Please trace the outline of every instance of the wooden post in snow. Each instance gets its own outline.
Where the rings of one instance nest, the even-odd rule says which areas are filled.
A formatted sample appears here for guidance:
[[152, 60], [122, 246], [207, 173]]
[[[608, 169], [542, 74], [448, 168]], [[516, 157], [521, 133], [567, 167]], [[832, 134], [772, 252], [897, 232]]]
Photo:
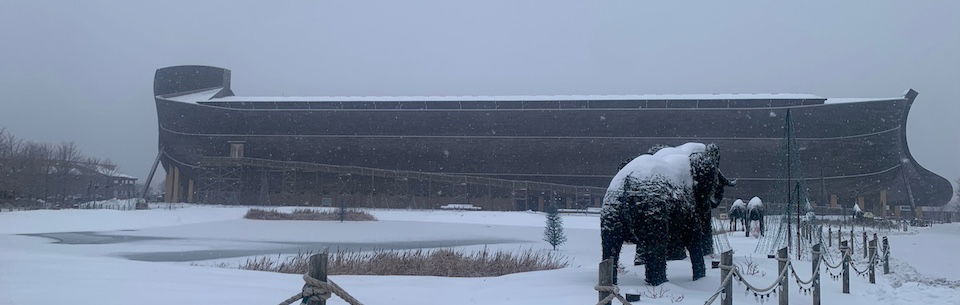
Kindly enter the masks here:
[[832, 228], [828, 227], [828, 247], [832, 247]]
[[[733, 265], [733, 261], [732, 250], [727, 250], [721, 254], [721, 260], [720, 265], [721, 271], [721, 284], [723, 284], [723, 279], [727, 277], [732, 271]], [[721, 303], [721, 305], [733, 305], [733, 281], [732, 279], [724, 285], [724, 298]]]
[[838, 227], [837, 236], [838, 243], [838, 247], [839, 247], [842, 240], [842, 227]]
[[842, 291], [845, 295], [850, 293], [849, 270], [850, 256], [851, 248], [847, 245], [849, 245], [848, 241], [843, 241], [840, 246], [842, 255]]
[[[788, 305], [789, 301], [788, 294], [789, 296], [789, 275], [783, 278], [780, 283], [779, 300], [779, 305]], [[778, 274], [782, 274], [786, 268], [788, 268], [787, 264], [789, 259], [788, 254], [788, 249], [789, 248], [785, 247], [778, 250], [777, 254], [778, 266]]]
[[889, 246], [887, 237], [885, 236], [882, 241], [882, 248], [884, 261], [883, 264], [883, 273], [885, 274], [889, 274]]
[[[327, 281], [328, 253], [326, 252], [312, 255], [309, 259], [308, 264], [308, 275], [318, 280], [326, 282]], [[307, 299], [302, 303], [309, 305], [325, 305], [327, 300], [317, 297]]]
[[863, 244], [863, 257], [865, 258], [869, 258], [868, 253], [868, 237], [866, 232], [864, 231], [862, 232]]
[[855, 252], [855, 239], [854, 230], [852, 226], [851, 226], [849, 243], [848, 245], [849, 253], [851, 257], [851, 259]]
[[[599, 265], [599, 275], [598, 286], [610, 286], [614, 285], [616, 273], [616, 260], [612, 258], [601, 261]], [[598, 301], [601, 301], [607, 297], [612, 292], [600, 291], [598, 293]], [[609, 305], [612, 303], [608, 302], [608, 303], [600, 305]]]

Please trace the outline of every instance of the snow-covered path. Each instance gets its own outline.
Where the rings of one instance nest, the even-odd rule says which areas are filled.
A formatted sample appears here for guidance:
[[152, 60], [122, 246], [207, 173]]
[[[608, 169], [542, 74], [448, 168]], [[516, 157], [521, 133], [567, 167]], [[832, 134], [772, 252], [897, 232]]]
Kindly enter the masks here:
[[[139, 211], [76, 210], [0, 213], [0, 304], [274, 304], [296, 292], [302, 284], [299, 276], [192, 265], [188, 263], [135, 261], [124, 258], [123, 254], [180, 251], [216, 251], [226, 249], [252, 249], [272, 247], [285, 242], [405, 242], [449, 240], [508, 240], [512, 242], [486, 245], [491, 248], [514, 250], [524, 248], [545, 249], [549, 246], [541, 241], [543, 214], [523, 212], [487, 212], [370, 210], [382, 221], [355, 223], [285, 221], [258, 221], [241, 219], [246, 208], [198, 206], [179, 209]], [[454, 278], [399, 276], [337, 276], [331, 277], [367, 304], [592, 304], [596, 302], [596, 264], [600, 255], [598, 217], [588, 215], [565, 215], [564, 220], [569, 241], [559, 250], [571, 260], [569, 268], [485, 278]], [[877, 285], [869, 285], [864, 278], [853, 277], [852, 294], [841, 295], [839, 283], [828, 279], [822, 282], [824, 304], [959, 304], [960, 290], [933, 283], [906, 280], [898, 274], [894, 276], [880, 276]], [[945, 248], [960, 226], [921, 230], [919, 234], [891, 237], [894, 259], [910, 261], [924, 278], [938, 277], [940, 273], [956, 274], [960, 267], [948, 264], [930, 273], [924, 263], [956, 261], [917, 254], [922, 249], [950, 250]], [[642, 297], [641, 304], [700, 304], [718, 287], [719, 269], [708, 269], [707, 278], [690, 281], [690, 264], [683, 260], [668, 264], [669, 283], [663, 284], [664, 296], [658, 298]], [[767, 284], [775, 275], [776, 261], [752, 252], [757, 240], [732, 233], [728, 239], [736, 251], [735, 263], [756, 263], [762, 272], [751, 276], [756, 283]], [[47, 238], [17, 234], [62, 232], [101, 231], [112, 235], [146, 237], [150, 239], [94, 244], [58, 244]], [[627, 266], [619, 281], [625, 290], [650, 294], [642, 279], [643, 268], [631, 266], [633, 246], [626, 246], [620, 263]], [[736, 304], [755, 304], [754, 297], [735, 292]], [[792, 302], [809, 303], [809, 296], [800, 294], [793, 288], [790, 296]], [[797, 262], [801, 276], [809, 276], [810, 263]], [[910, 267], [897, 265], [894, 270], [906, 275]], [[226, 258], [217, 261], [236, 263], [240, 258]], [[333, 299], [329, 304], [343, 304], [341, 300]]]
[[907, 262], [921, 274], [932, 277], [960, 281], [960, 268], [954, 267], [960, 251], [960, 223], [935, 225], [928, 228], [921, 228], [918, 235], [897, 235], [889, 237], [892, 256], [901, 261]]

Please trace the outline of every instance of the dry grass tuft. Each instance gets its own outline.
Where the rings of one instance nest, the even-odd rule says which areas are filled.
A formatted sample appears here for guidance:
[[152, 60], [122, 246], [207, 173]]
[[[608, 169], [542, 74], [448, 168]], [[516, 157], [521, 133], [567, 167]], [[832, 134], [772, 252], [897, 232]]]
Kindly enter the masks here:
[[753, 261], [752, 257], [747, 257], [742, 264], [737, 264], [739, 269], [746, 274], [751, 275], [758, 275], [763, 278], [767, 274], [760, 269], [758, 264]]
[[[326, 211], [298, 208], [289, 213], [280, 211], [273, 209], [268, 210], [255, 208], [251, 208], [243, 218], [262, 220], [306, 220], [329, 221], [336, 221], [340, 220], [340, 211]], [[358, 210], [344, 210], [343, 220], [348, 221], [373, 221], [377, 220], [374, 216], [366, 212]]]
[[[514, 273], [558, 269], [568, 266], [567, 258], [548, 251], [524, 250], [516, 253], [502, 250], [490, 251], [485, 248], [471, 252], [451, 249], [413, 250], [381, 250], [370, 252], [351, 252], [339, 251], [330, 253], [328, 271], [329, 275], [404, 275], [462, 277], [479, 277], [498, 276]], [[240, 265], [239, 269], [301, 274], [307, 271], [309, 257], [315, 253], [309, 252], [302, 252], [285, 259], [264, 256], [249, 259]]]

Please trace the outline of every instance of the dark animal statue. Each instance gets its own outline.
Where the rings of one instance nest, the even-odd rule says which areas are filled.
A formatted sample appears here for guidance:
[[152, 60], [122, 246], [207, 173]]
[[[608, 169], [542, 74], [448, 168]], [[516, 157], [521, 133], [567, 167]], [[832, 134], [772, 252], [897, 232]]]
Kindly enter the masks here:
[[742, 223], [745, 228], [746, 226], [747, 206], [742, 200], [738, 199], [731, 205], [731, 207], [728, 212], [728, 216], [730, 221], [730, 231], [737, 231], [737, 223], [738, 221]]
[[[601, 212], [601, 234], [603, 259], [618, 259], [624, 242], [637, 244], [636, 264], [646, 264], [645, 277], [648, 283], [656, 285], [666, 282], [666, 261], [684, 259], [688, 251], [691, 259], [694, 280], [705, 276], [704, 255], [712, 253], [713, 242], [710, 210], [718, 206], [722, 199], [724, 186], [733, 186], [736, 182], [728, 181], [719, 170], [719, 148], [713, 144], [707, 145], [688, 143], [683, 148], [700, 147], [699, 151], [689, 153], [689, 173], [685, 173], [692, 182], [688, 185], [666, 176], [657, 174], [647, 175], [626, 173], [621, 182], [616, 177], [608, 190]], [[618, 174], [618, 178], [623, 173], [632, 169], [626, 168]]]
[[745, 236], [750, 237], [751, 225], [753, 221], [759, 221], [759, 232], [760, 236], [764, 236], [765, 227], [764, 224], [764, 210], [762, 202], [759, 197], [753, 197], [747, 205], [747, 208], [745, 222]]

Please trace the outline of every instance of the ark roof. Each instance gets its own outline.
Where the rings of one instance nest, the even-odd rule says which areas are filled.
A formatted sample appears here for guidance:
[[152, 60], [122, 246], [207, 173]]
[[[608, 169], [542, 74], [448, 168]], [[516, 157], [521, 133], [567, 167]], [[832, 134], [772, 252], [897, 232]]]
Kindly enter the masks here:
[[804, 100], [825, 100], [825, 98], [809, 94], [657, 94], [649, 95], [642, 95], [517, 95], [495, 96], [311, 96], [260, 97], [250, 96], [232, 96], [212, 99], [213, 101], [234, 102], [326, 102], [346, 102], [350, 101], [365, 102], [388, 101], [392, 102], [415, 101], [566, 101], [589, 100], [761, 100], [781, 99]]
[[781, 93], [777, 94], [652, 94], [630, 95], [516, 95], [494, 96], [231, 96], [216, 97], [222, 93], [222, 88], [218, 87], [198, 90], [179, 95], [168, 95], [163, 98], [180, 102], [204, 102], [208, 101], [217, 102], [403, 102], [448, 101], [595, 101], [678, 100], [696, 100], [701, 101], [720, 100], [801, 100], [821, 102], [828, 104], [891, 100], [898, 100], [904, 97], [874, 98], [826, 98], [810, 94]]

